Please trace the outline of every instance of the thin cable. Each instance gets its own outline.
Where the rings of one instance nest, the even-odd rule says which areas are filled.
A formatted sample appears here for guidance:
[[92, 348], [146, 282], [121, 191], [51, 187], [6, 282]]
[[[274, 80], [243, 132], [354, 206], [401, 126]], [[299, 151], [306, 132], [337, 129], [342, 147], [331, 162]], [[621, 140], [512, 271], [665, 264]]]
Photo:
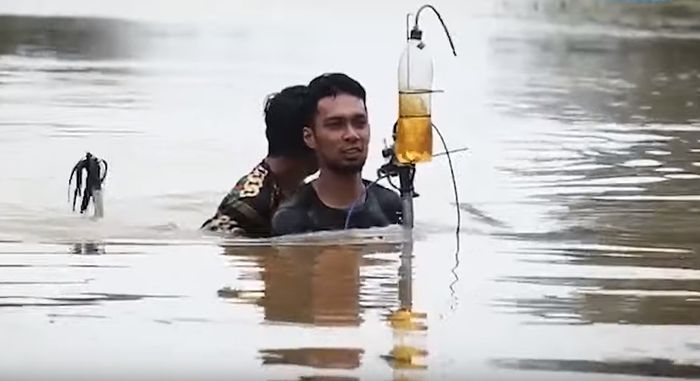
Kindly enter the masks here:
[[[456, 149], [449, 152], [449, 154], [452, 154], [467, 151], [470, 149], [466, 147], [464, 148]], [[433, 154], [433, 158], [434, 158], [445, 155], [448, 153], [446, 152], [441, 152], [439, 153]]]
[[450, 292], [455, 299], [456, 295], [454, 287], [459, 280], [457, 270], [460, 264], [459, 254], [460, 250], [460, 235], [459, 237], [461, 222], [461, 215], [459, 207], [459, 201], [456, 180], [450, 154], [444, 138], [439, 129], [433, 123], [432, 126], [436, 131], [444, 147], [446, 156], [447, 156], [449, 166], [452, 180], [455, 199], [455, 207], [457, 215], [457, 224], [455, 233], [456, 237], [455, 264], [451, 271], [454, 277], [454, 279], [449, 286]]
[[[447, 156], [445, 155], [452, 154], [466, 151], [469, 149], [467, 148], [459, 148], [461, 149], [457, 149], [447, 152], [440, 152], [435, 154], [431, 157], [436, 158], [442, 156]], [[392, 181], [392, 177], [387, 175], [386, 174], [386, 178], [390, 186], [395, 189], [395, 190], [400, 192], [400, 187], [399, 187]], [[411, 176], [415, 177], [415, 170]]]
[[374, 181], [364, 188], [364, 189], [361, 195], [355, 200], [353, 202], [348, 210], [348, 215], [347, 213], [344, 229], [347, 230], [349, 225], [350, 218], [354, 208], [358, 204], [359, 200], [363, 198], [368, 192], [369, 188], [376, 184], [379, 181], [384, 178], [389, 176], [385, 174], [380, 176]]
[[400, 192], [400, 187], [396, 186], [391, 179], [391, 176], [387, 176], [385, 175], [389, 184], [397, 191]]
[[433, 123], [432, 126], [437, 133], [445, 149], [445, 153], [444, 153], [447, 157], [451, 176], [453, 187], [457, 217], [457, 221], [456, 234], [458, 235], [460, 231], [461, 219], [461, 215], [459, 207], [459, 201], [458, 192], [455, 175], [451, 158], [449, 149], [447, 147], [446, 142], [443, 136], [438, 128]]
[[451, 48], [454, 56], [457, 56], [453, 41], [446, 25], [442, 17], [435, 7], [429, 4], [427, 4], [420, 7], [416, 14], [414, 19], [415, 23], [414, 25], [414, 29], [418, 29], [418, 26], [420, 14], [424, 9], [431, 9], [435, 14], [438, 18], [443, 27], [448, 39]]

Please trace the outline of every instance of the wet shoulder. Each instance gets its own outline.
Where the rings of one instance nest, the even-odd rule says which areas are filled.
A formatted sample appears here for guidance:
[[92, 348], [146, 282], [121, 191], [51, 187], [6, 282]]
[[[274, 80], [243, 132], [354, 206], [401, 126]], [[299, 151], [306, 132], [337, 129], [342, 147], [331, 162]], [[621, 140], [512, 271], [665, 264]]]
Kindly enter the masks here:
[[240, 202], [246, 203], [262, 214], [270, 213], [277, 196], [277, 185], [272, 174], [267, 166], [262, 163], [255, 167], [248, 173], [239, 179], [226, 196], [222, 203], [221, 207], [229, 206], [235, 203]]
[[253, 199], [262, 196], [276, 188], [276, 184], [269, 168], [262, 163], [255, 167], [247, 174], [239, 179], [233, 189], [237, 194], [238, 198], [243, 199]]
[[291, 198], [282, 203], [273, 216], [271, 221], [272, 235], [275, 236], [308, 232], [311, 228], [310, 224], [309, 209], [313, 201], [314, 194], [313, 187], [309, 184], [305, 184], [297, 190]]
[[400, 195], [398, 193], [379, 184], [375, 184], [367, 191], [370, 192], [377, 201], [383, 212], [392, 224], [397, 224], [401, 223], [402, 211], [402, 203]]
[[269, 234], [270, 219], [274, 210], [279, 202], [280, 196], [274, 176], [263, 161], [249, 172], [240, 178], [221, 201], [217, 209], [216, 215], [203, 224], [202, 229], [217, 231], [228, 231], [234, 228], [239, 227], [249, 234], [265, 236]]
[[379, 184], [373, 184], [369, 191], [381, 202], [392, 203], [401, 203], [401, 199], [399, 193]]
[[315, 191], [311, 183], [307, 183], [300, 186], [289, 199], [285, 200], [280, 206], [280, 209], [285, 208], [301, 208], [305, 209], [309, 207], [314, 201], [316, 197]]

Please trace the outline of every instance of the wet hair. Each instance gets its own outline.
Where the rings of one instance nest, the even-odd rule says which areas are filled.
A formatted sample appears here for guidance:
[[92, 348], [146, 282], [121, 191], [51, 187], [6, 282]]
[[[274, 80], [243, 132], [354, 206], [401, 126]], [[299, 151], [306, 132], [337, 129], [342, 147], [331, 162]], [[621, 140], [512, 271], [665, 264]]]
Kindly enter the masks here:
[[308, 95], [307, 87], [302, 85], [296, 85], [285, 88], [279, 92], [270, 95], [266, 98], [264, 108], [266, 131], [266, 136], [268, 143], [268, 156], [274, 157], [302, 158], [314, 153], [306, 144], [303, 139], [303, 128], [306, 122], [305, 111], [306, 99]]
[[325, 73], [311, 80], [308, 86], [308, 95], [305, 110], [306, 117], [305, 124], [308, 126], [313, 126], [313, 122], [317, 112], [318, 102], [325, 97], [334, 97], [342, 94], [354, 96], [366, 103], [366, 92], [363, 86], [359, 82], [345, 74], [341, 73]]

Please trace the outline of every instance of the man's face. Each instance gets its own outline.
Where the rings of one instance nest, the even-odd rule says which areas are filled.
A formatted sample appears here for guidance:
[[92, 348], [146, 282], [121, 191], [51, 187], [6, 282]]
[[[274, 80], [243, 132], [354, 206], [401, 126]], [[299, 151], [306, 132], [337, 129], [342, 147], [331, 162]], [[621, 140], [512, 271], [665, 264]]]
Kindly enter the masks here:
[[360, 99], [350, 95], [340, 94], [334, 97], [325, 97], [318, 102], [316, 115], [313, 127], [305, 127], [304, 132], [304, 138], [307, 145], [315, 150], [318, 156], [320, 166], [336, 172], [347, 173], [356, 173], [361, 172], [367, 157], [370, 129], [364, 102]]

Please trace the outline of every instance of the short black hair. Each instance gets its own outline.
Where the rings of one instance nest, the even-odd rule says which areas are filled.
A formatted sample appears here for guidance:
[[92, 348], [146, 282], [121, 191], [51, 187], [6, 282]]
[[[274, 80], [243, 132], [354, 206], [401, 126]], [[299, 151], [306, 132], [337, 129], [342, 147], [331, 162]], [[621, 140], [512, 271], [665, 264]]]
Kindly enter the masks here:
[[325, 73], [311, 80], [308, 86], [308, 95], [305, 109], [306, 119], [305, 121], [307, 126], [312, 126], [317, 112], [318, 103], [321, 99], [329, 96], [334, 97], [338, 95], [343, 94], [354, 96], [362, 100], [366, 108], [366, 92], [363, 86], [356, 80], [343, 73]]
[[264, 107], [266, 130], [266, 136], [268, 143], [268, 156], [276, 157], [302, 158], [314, 152], [303, 141], [303, 130], [306, 121], [305, 108], [308, 91], [307, 87], [303, 85], [293, 85], [285, 88], [279, 92], [269, 95], [266, 99]]

